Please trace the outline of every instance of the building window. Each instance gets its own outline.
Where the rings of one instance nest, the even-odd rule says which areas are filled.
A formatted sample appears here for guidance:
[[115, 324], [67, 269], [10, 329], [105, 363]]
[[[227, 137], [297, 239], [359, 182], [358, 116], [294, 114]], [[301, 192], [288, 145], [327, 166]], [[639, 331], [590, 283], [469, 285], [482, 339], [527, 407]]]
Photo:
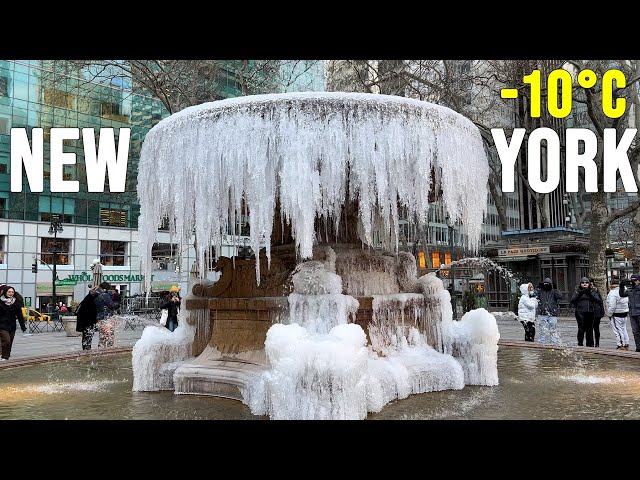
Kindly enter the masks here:
[[4, 76], [0, 76], [0, 96], [8, 97], [8, 78]]
[[432, 263], [433, 268], [437, 269], [440, 268], [441, 263], [440, 260], [440, 252], [436, 251], [432, 251], [431, 253]]
[[9, 125], [9, 119], [7, 118], [0, 118], [0, 134], [9, 135], [10, 130]]
[[116, 210], [101, 208], [100, 211], [100, 225], [106, 226], [110, 226], [127, 227], [127, 210]]
[[111, 102], [101, 102], [101, 117], [121, 122], [129, 122], [129, 115], [122, 115], [120, 104]]
[[43, 212], [40, 215], [42, 221], [50, 222], [54, 220], [58, 220], [63, 223], [73, 223], [73, 216], [66, 214], [54, 214]]
[[0, 173], [2, 173], [6, 174], [7, 172], [7, 164], [0, 162]]
[[177, 244], [161, 243], [155, 243], [152, 247], [151, 257], [152, 255], [152, 269], [159, 270], [175, 270], [175, 265], [174, 258], [177, 251]]
[[205, 265], [207, 269], [208, 270], [212, 270], [215, 268], [216, 264], [216, 252], [215, 247], [211, 246], [209, 251], [204, 253], [205, 257]]
[[56, 254], [56, 263], [59, 265], [70, 265], [71, 239], [41, 238], [41, 259], [44, 263], [51, 264], [53, 263], [53, 259], [54, 251]]
[[7, 199], [5, 198], [0, 198], [0, 218], [6, 218], [7, 204]]
[[69, 109], [74, 109], [75, 100], [76, 96], [74, 94], [53, 88], [44, 88], [44, 103], [46, 104], [64, 108]]
[[227, 233], [228, 235], [245, 236], [250, 236], [250, 232], [249, 215], [239, 215], [236, 222], [235, 227], [235, 233], [233, 230], [234, 225], [233, 216], [229, 218]]
[[100, 259], [102, 264], [106, 266], [125, 266], [126, 264], [125, 257], [126, 259], [126, 243], [119, 241], [100, 241]]
[[[0, 264], [4, 264], [6, 263], [5, 254], [6, 236], [4, 236], [0, 235]], [[3, 200], [5, 199], [0, 199], [0, 203]]]

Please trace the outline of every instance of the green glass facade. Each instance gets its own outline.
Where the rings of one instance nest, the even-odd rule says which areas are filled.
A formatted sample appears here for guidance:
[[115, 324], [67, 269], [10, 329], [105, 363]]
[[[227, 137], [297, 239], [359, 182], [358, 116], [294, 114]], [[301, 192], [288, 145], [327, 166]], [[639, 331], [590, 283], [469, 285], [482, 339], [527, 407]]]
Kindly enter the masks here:
[[[65, 223], [111, 226], [137, 228], [139, 206], [136, 198], [137, 168], [140, 149], [145, 136], [151, 127], [169, 113], [157, 99], [132, 92], [131, 80], [119, 75], [97, 83], [88, 72], [73, 71], [63, 62], [28, 60], [0, 61], [0, 217], [12, 220], [48, 221], [54, 213]], [[76, 154], [76, 164], [64, 166], [64, 180], [79, 180], [81, 190], [76, 193], [50, 193], [49, 188], [49, 130], [55, 127], [94, 128], [97, 136], [100, 128], [113, 128], [117, 139], [120, 128], [131, 128], [131, 134], [126, 189], [125, 193], [111, 194], [106, 186], [104, 193], [88, 193], [82, 140], [65, 140], [63, 151]], [[44, 129], [44, 192], [32, 193], [23, 175], [23, 193], [10, 193], [10, 128], [26, 128], [30, 139], [31, 130], [36, 127]]]

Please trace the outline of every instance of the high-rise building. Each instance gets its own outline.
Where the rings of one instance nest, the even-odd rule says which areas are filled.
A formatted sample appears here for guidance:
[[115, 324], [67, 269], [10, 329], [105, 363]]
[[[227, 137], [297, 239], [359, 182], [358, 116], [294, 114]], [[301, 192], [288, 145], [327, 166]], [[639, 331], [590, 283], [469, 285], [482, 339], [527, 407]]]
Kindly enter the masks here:
[[[52, 302], [54, 258], [57, 272], [56, 292], [57, 302], [80, 301], [86, 294], [92, 275], [90, 266], [97, 257], [104, 266], [103, 277], [125, 295], [142, 293], [144, 282], [140, 270], [137, 227], [140, 208], [136, 193], [138, 161], [142, 144], [148, 131], [170, 113], [162, 103], [133, 78], [126, 62], [112, 62], [106, 67], [98, 69], [82, 68], [72, 62], [27, 60], [0, 60], [0, 284], [12, 284], [23, 296], [27, 305], [39, 308]], [[117, 143], [120, 128], [131, 128], [125, 193], [109, 193], [107, 177], [104, 193], [88, 193], [83, 140], [64, 140], [64, 152], [75, 154], [76, 164], [64, 165], [63, 180], [78, 180], [80, 187], [78, 193], [58, 193], [50, 191], [49, 179], [51, 172], [49, 157], [51, 128], [93, 128], [97, 138], [101, 128], [113, 128]], [[267, 78], [271, 73], [287, 66], [281, 62], [248, 72], [254, 61], [224, 61], [203, 73], [203, 77], [192, 85], [202, 93], [208, 81], [218, 88], [206, 101], [253, 93], [266, 93], [280, 90], [277, 78]], [[23, 170], [23, 192], [10, 192], [10, 149], [12, 128], [25, 129], [31, 141], [33, 128], [42, 128], [44, 135], [44, 192], [32, 192]], [[152, 253], [154, 267], [152, 285], [154, 291], [166, 290], [173, 284], [186, 285], [195, 257], [193, 247], [179, 253], [176, 240], [166, 228], [160, 228]], [[321, 67], [309, 65], [289, 87], [289, 91], [319, 88], [325, 84]], [[230, 242], [218, 255], [233, 256], [237, 250]], [[60, 223], [62, 230], [49, 233], [52, 223]], [[32, 272], [32, 263], [38, 263], [37, 273]], [[215, 78], [208, 78], [206, 72], [214, 72]]]

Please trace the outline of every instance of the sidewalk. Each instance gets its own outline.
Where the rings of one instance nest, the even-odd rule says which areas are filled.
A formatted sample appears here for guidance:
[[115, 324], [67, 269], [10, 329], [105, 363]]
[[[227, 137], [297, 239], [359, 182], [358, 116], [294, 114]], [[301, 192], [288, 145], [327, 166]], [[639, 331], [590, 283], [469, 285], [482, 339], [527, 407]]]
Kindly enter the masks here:
[[[81, 336], [73, 337], [67, 337], [66, 332], [49, 332], [26, 335], [17, 330], [11, 356], [8, 365], [13, 360], [44, 356], [52, 356], [82, 352]], [[496, 317], [501, 343], [524, 342], [524, 331], [520, 322], [508, 316], [503, 316], [496, 312]], [[125, 330], [123, 322], [119, 322], [116, 328], [114, 348], [131, 348], [141, 336], [144, 328], [141, 324], [133, 330], [129, 329]], [[558, 323], [558, 333], [563, 344], [570, 346], [577, 346], [577, 325], [574, 317], [560, 317]], [[593, 351], [602, 350], [616, 351], [616, 341], [607, 317], [601, 321], [600, 328], [601, 333], [600, 348]], [[627, 327], [630, 337], [630, 352], [635, 352], [635, 345], [629, 322], [627, 320]], [[102, 351], [97, 349], [98, 333], [95, 333], [91, 352]], [[159, 325], [156, 320], [142, 319], [146, 325]], [[535, 344], [537, 347], [538, 332], [536, 332], [536, 340]]]
[[[501, 316], [499, 311], [495, 313], [501, 341], [524, 341], [524, 330], [522, 324], [517, 320], [512, 319], [508, 316]], [[577, 346], [577, 323], [575, 317], [559, 317], [558, 321], [557, 332], [563, 344], [569, 346]], [[616, 350], [617, 343], [610, 324], [608, 317], [603, 317], [600, 323], [600, 345], [599, 349]], [[630, 323], [627, 318], [627, 329], [629, 336], [629, 351], [635, 352], [636, 346], [634, 341]], [[536, 329], [535, 343], [537, 344], [539, 331]]]
[[[18, 327], [15, 337], [10, 359], [7, 364], [14, 360], [47, 355], [55, 356], [56, 355], [76, 353], [82, 352], [81, 336], [72, 337], [68, 337], [65, 331], [57, 332], [48, 332], [29, 334], [23, 334]], [[141, 336], [145, 325], [139, 325], [133, 331], [130, 328], [124, 329], [124, 322], [119, 321], [116, 325], [114, 347], [132, 347]], [[96, 331], [93, 338], [92, 351], [96, 351], [97, 349], [99, 335]], [[160, 325], [157, 321], [143, 318], [143, 322], [148, 325]]]

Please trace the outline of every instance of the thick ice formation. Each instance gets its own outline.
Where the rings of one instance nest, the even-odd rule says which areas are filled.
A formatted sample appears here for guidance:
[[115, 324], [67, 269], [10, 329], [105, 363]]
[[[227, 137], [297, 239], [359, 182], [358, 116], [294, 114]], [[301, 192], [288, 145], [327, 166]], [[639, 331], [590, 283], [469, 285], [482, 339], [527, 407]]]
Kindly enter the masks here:
[[[212, 245], [220, 247], [228, 229], [234, 231], [237, 218], [248, 210], [252, 248], [256, 252], [265, 246], [268, 259], [275, 207], [278, 201], [285, 222], [290, 223], [300, 258], [310, 258], [315, 237], [314, 222], [317, 217], [331, 218], [337, 230], [345, 198], [358, 199], [361, 239], [371, 245], [373, 229], [379, 225], [386, 249], [398, 251], [398, 204], [422, 224], [427, 221], [429, 192], [439, 187], [431, 184], [432, 169], [442, 190], [444, 207], [452, 222], [460, 221], [464, 225], [468, 246], [472, 251], [478, 248], [486, 203], [489, 169], [480, 133], [471, 121], [451, 110], [434, 104], [400, 97], [359, 93], [311, 92], [241, 97], [190, 107], [159, 122], [146, 136], [139, 161], [138, 191], [141, 207], [139, 225], [142, 269], [150, 292], [151, 248], [156, 239], [157, 228], [167, 215], [176, 228], [181, 245], [188, 244], [194, 234], [201, 254]], [[200, 255], [200, 272], [204, 271], [204, 255]]]
[[498, 341], [500, 337], [495, 317], [484, 308], [480, 308], [468, 312], [457, 322], [445, 322], [443, 325], [445, 341], [445, 350], [457, 358], [463, 367], [465, 378], [465, 383], [471, 385], [486, 385], [493, 386], [499, 383], [497, 368]]
[[188, 324], [186, 317], [187, 312], [184, 308], [179, 311], [178, 327], [172, 332], [162, 326], [146, 326], [141, 337], [135, 344], [132, 351], [133, 377], [133, 391], [157, 391], [173, 389], [173, 375], [175, 371], [184, 361], [192, 356], [192, 346], [195, 328]]
[[[375, 296], [373, 300], [373, 316], [368, 328], [371, 343], [368, 348], [366, 334], [359, 325], [348, 322], [358, 308], [358, 302], [353, 296], [336, 293], [302, 294], [295, 290], [289, 297], [290, 306], [288, 324], [275, 324], [268, 330], [265, 345], [268, 368], [262, 374], [254, 376], [243, 395], [253, 414], [267, 415], [275, 419], [364, 419], [368, 412], [378, 412], [390, 401], [414, 394], [451, 389], [463, 389], [465, 384], [497, 385], [497, 342], [499, 337], [494, 317], [483, 310], [468, 312], [460, 322], [453, 322], [449, 294], [435, 275], [429, 273], [414, 282], [424, 292]], [[322, 262], [312, 261], [299, 266], [293, 279], [294, 287], [306, 291], [325, 292], [338, 288], [332, 273], [325, 271]], [[322, 278], [328, 281], [327, 289], [318, 288]]]

